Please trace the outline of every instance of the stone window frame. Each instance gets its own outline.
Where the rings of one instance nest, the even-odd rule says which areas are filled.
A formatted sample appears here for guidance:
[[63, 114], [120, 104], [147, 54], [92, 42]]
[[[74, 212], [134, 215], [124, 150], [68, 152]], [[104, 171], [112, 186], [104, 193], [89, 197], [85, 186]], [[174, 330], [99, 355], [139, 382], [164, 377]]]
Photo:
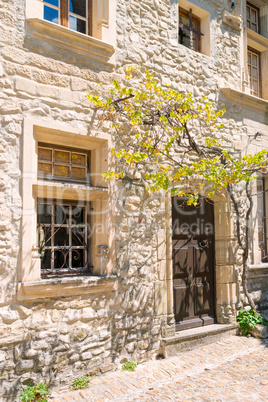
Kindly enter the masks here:
[[[200, 23], [200, 30], [203, 35], [200, 41], [198, 52], [207, 56], [211, 56], [211, 48], [210, 25], [210, 16], [211, 18], [210, 12], [186, 0], [178, 0], [178, 24], [179, 22], [179, 18], [180, 10], [187, 11], [185, 12], [190, 12], [190, 8], [192, 11], [192, 13], [195, 18], [199, 19]], [[179, 44], [179, 46], [186, 46]], [[191, 50], [192, 51], [196, 52], [195, 50]], [[178, 31], [179, 34], [179, 28]]]
[[[18, 300], [43, 298], [102, 292], [109, 292], [117, 290], [117, 280], [114, 271], [115, 252], [114, 241], [114, 231], [113, 184], [106, 185], [100, 174], [108, 168], [108, 149], [112, 146], [110, 134], [90, 132], [85, 129], [77, 129], [69, 125], [53, 121], [43, 121], [33, 118], [25, 118], [23, 128], [22, 169], [21, 185], [22, 189], [22, 226], [20, 266], [18, 272]], [[92, 276], [83, 276], [41, 279], [40, 258], [38, 253], [37, 234], [37, 198], [76, 200], [90, 202], [91, 206], [91, 223], [92, 232], [91, 255], [93, 265]], [[66, 142], [77, 149], [91, 152], [91, 187], [82, 184], [51, 182], [39, 179], [37, 174], [38, 142], [62, 146], [66, 146]]]
[[26, 0], [26, 35], [30, 37], [38, 38], [51, 44], [56, 48], [59, 48], [70, 53], [71, 51], [75, 55], [79, 54], [94, 62], [103, 63], [112, 68], [114, 65], [114, 55], [116, 43], [116, 0], [92, 0], [92, 19], [91, 36], [81, 33], [64, 26], [43, 19], [43, 0]]

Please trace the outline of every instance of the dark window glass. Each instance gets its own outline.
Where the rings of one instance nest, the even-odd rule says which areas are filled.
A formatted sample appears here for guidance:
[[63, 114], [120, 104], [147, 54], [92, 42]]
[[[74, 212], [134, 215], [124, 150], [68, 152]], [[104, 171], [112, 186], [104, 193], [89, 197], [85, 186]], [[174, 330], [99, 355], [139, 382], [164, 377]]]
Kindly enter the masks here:
[[69, 10], [70, 12], [83, 17], [86, 17], [86, 0], [69, 0]]

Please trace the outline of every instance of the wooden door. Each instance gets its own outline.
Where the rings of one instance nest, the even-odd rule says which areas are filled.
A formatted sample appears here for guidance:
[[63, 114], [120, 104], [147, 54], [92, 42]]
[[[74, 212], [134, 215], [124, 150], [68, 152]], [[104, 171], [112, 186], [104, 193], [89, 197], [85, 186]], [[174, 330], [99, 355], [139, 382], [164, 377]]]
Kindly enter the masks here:
[[177, 331], [211, 324], [215, 322], [214, 281], [214, 209], [213, 202], [201, 197], [197, 207], [192, 206], [188, 206], [186, 200], [178, 197], [172, 197], [173, 249], [173, 275], [174, 297], [174, 311]]

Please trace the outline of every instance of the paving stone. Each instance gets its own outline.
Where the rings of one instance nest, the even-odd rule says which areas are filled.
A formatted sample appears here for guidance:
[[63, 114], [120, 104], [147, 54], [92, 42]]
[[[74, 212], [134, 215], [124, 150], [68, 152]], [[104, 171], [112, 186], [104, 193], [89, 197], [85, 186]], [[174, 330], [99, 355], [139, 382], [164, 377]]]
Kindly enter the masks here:
[[[234, 337], [230, 339], [201, 348], [197, 349], [196, 353], [186, 352], [170, 359], [145, 363], [142, 369], [137, 369], [134, 373], [117, 372], [103, 375], [91, 382], [90, 390], [68, 393], [60, 397], [57, 402], [72, 400], [77, 396], [79, 402], [85, 400], [89, 402], [102, 402], [110, 400], [118, 402], [149, 401], [170, 401], [179, 402], [188, 401], [234, 402], [241, 401], [267, 401], [268, 385], [268, 344], [263, 344], [254, 338]], [[62, 399], [66, 396], [71, 399]], [[186, 366], [185, 361], [189, 362]]]

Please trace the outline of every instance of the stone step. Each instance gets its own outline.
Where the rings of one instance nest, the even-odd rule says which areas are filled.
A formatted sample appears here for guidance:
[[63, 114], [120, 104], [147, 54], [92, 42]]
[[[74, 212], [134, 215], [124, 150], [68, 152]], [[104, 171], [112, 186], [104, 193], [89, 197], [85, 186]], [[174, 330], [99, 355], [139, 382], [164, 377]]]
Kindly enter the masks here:
[[161, 353], [164, 357], [168, 357], [176, 355], [182, 352], [191, 350], [223, 340], [232, 335], [236, 335], [238, 332], [238, 324], [213, 324], [207, 326], [190, 329], [178, 332], [173, 337], [163, 338], [161, 342]]

